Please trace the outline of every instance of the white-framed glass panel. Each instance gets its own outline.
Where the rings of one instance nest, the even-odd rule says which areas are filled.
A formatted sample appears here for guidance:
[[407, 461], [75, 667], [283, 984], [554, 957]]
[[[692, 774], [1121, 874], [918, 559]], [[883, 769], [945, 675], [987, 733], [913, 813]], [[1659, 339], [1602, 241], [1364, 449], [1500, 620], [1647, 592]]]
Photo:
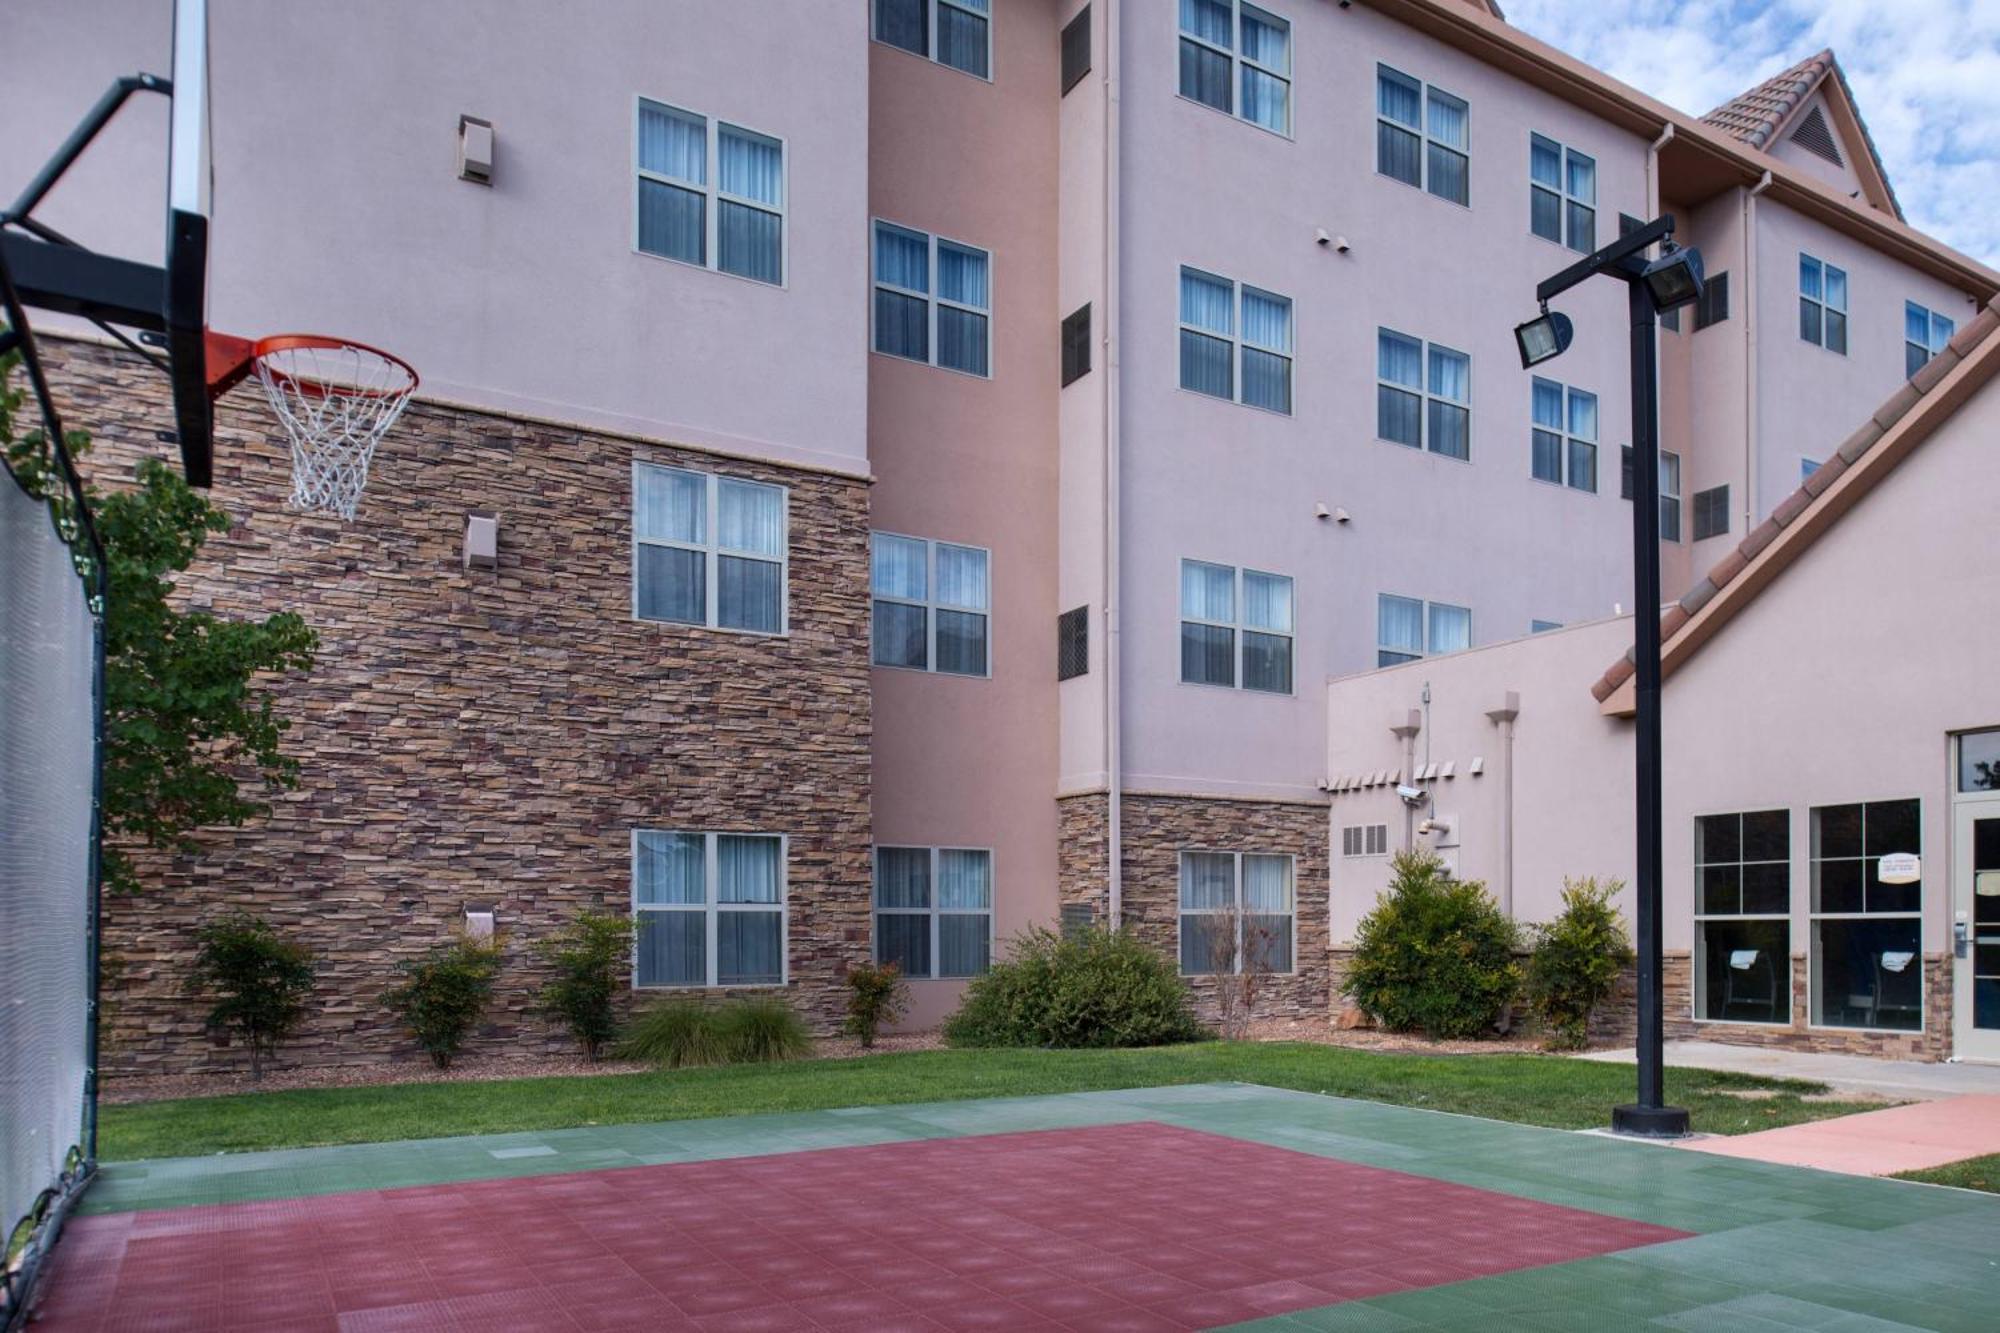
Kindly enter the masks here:
[[1951, 319], [1912, 301], [1906, 301], [1905, 316], [1906, 375], [1913, 376], [1934, 356], [1943, 350], [1956, 330]]
[[1923, 1024], [1923, 962], [1920, 943], [1921, 883], [1890, 884], [1880, 878], [1880, 859], [1895, 852], [1921, 856], [1921, 801], [1912, 798], [1819, 807], [1811, 809], [1811, 911], [1810, 966], [1813, 1023], [1820, 1026], [1917, 1031]]
[[980, 548], [877, 531], [871, 536], [872, 660], [875, 665], [971, 676], [990, 675], [990, 552]]
[[1461, 205], [1469, 205], [1469, 106], [1464, 100], [1384, 65], [1377, 65], [1377, 172]]
[[1386, 328], [1378, 328], [1377, 430], [1379, 438], [1461, 460], [1470, 459], [1470, 357], [1465, 353]]
[[1682, 533], [1681, 460], [1677, 454], [1663, 450], [1660, 454], [1659, 487], [1660, 519], [1660, 536], [1663, 541], [1680, 542]]
[[1531, 474], [1537, 479], [1593, 493], [1597, 490], [1597, 439], [1598, 401], [1595, 395], [1535, 376], [1531, 384]]
[[1183, 851], [1180, 857], [1179, 894], [1179, 970], [1186, 976], [1235, 974], [1250, 971], [1282, 975], [1293, 971], [1296, 940], [1295, 860], [1283, 854]]
[[1181, 562], [1181, 682], [1235, 687], [1289, 695], [1293, 685], [1293, 580], [1286, 576], [1186, 559]]
[[1702, 816], [1695, 819], [1695, 1018], [1711, 1021], [1786, 1024], [1791, 1018], [1790, 890], [1790, 813], [1783, 809]]
[[1381, 593], [1378, 597], [1378, 618], [1377, 651], [1378, 667], [1384, 667], [1424, 657], [1466, 650], [1471, 646], [1471, 613], [1468, 608]]
[[636, 248], [642, 252], [775, 285], [784, 283], [785, 227], [785, 152], [781, 139], [650, 100], [638, 99], [636, 147]]
[[1292, 405], [1292, 301], [1288, 298], [1185, 266], [1180, 269], [1179, 322], [1180, 385], [1183, 389], [1288, 414]]
[[1530, 133], [1530, 221], [1531, 233], [1584, 254], [1595, 250], [1596, 192], [1595, 159], [1542, 135]]
[[1844, 270], [1801, 252], [1799, 285], [1800, 297], [1799, 327], [1801, 339], [1843, 355], [1847, 352], [1847, 276]]
[[784, 633], [786, 617], [788, 541], [788, 493], [784, 487], [644, 462], [634, 462], [634, 612], [635, 618], [768, 634]]
[[1963, 734], [1958, 742], [1958, 774], [1956, 788], [1960, 794], [2000, 793], [2000, 729]]
[[990, 29], [990, 0], [874, 0], [874, 39], [981, 78], [990, 78], [991, 52]]
[[873, 348], [877, 352], [983, 377], [989, 374], [990, 347], [991, 261], [988, 251], [881, 220], [874, 224], [873, 267]]
[[633, 830], [633, 908], [637, 925], [633, 984], [640, 988], [774, 986], [786, 983], [786, 912], [785, 838], [779, 835]]
[[877, 847], [875, 859], [875, 958], [878, 963], [896, 963], [907, 978], [960, 978], [980, 975], [990, 967], [992, 950], [992, 853], [987, 849], [907, 847]]
[[1286, 20], [1243, 0], [1179, 0], [1179, 93], [1183, 97], [1281, 134], [1291, 133], [1291, 24]]

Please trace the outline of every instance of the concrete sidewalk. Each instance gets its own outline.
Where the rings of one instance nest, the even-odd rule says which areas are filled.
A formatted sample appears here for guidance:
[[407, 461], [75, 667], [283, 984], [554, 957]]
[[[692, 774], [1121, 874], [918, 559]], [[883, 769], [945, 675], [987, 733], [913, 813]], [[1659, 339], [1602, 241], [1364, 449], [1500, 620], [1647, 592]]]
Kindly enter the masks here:
[[1732, 1137], [1712, 1136], [1682, 1141], [1675, 1146], [1717, 1155], [1860, 1175], [1882, 1176], [1941, 1165], [2000, 1152], [2000, 1095], [1986, 1094], [1952, 1097]]
[[[1665, 1044], [1665, 1063], [1669, 1066], [1744, 1073], [1767, 1077], [1802, 1079], [1825, 1083], [1836, 1092], [1869, 1094], [1898, 1101], [1919, 1101], [1978, 1094], [2000, 1094], [2000, 1066], [1899, 1061], [1697, 1041], [1671, 1041]], [[1575, 1058], [1613, 1063], [1635, 1064], [1633, 1048], [1591, 1052]]]

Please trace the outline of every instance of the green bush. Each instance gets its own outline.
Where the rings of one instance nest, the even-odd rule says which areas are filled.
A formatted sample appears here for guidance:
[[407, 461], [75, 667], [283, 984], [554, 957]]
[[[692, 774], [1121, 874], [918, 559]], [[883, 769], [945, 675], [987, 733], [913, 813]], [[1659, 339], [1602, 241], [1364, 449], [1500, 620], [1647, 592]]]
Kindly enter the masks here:
[[872, 1048], [877, 1032], [883, 1024], [896, 1022], [907, 1011], [908, 989], [897, 964], [865, 962], [849, 968], [846, 979], [848, 989], [846, 1031], [859, 1038], [862, 1048]]
[[616, 1049], [620, 1058], [649, 1061], [663, 1068], [774, 1061], [800, 1058], [812, 1052], [812, 1037], [803, 1019], [782, 998], [764, 997], [709, 1003], [694, 997], [667, 999], [636, 1015]]
[[187, 989], [191, 995], [212, 994], [216, 999], [206, 1018], [207, 1028], [240, 1035], [250, 1051], [252, 1080], [261, 1079], [264, 1059], [274, 1055], [277, 1044], [303, 1024], [314, 977], [314, 954], [305, 944], [283, 938], [265, 919], [244, 911], [231, 911], [213, 919], [196, 930], [197, 947]]
[[557, 934], [535, 943], [533, 953], [553, 967], [555, 975], [540, 989], [542, 1011], [566, 1025], [589, 1061], [596, 1061], [604, 1045], [615, 1036], [617, 1019], [613, 1000], [624, 991], [624, 981], [630, 967], [634, 922], [632, 917], [585, 912], [578, 913]]
[[775, 997], [759, 997], [730, 1001], [717, 1006], [713, 1012], [713, 1023], [726, 1063], [747, 1063], [791, 1060], [810, 1055], [813, 1046], [811, 1034], [805, 1022], [785, 1000]]
[[1342, 990], [1382, 1026], [1394, 1031], [1419, 1030], [1434, 1038], [1468, 1038], [1490, 1032], [1517, 994], [1521, 980], [1515, 952], [1519, 933], [1479, 882], [1454, 880], [1436, 855], [1415, 849], [1398, 854], [1391, 863], [1393, 881], [1357, 929], [1355, 952]]
[[383, 993], [381, 1002], [401, 1019], [437, 1067], [446, 1070], [477, 1022], [491, 994], [502, 960], [502, 942], [497, 935], [482, 940], [461, 934], [449, 942], [434, 947], [423, 958], [399, 965], [398, 971], [406, 980]]
[[1525, 991], [1530, 1010], [1544, 1034], [1544, 1045], [1551, 1050], [1582, 1049], [1587, 1043], [1589, 1021], [1593, 1010], [1611, 994], [1622, 969], [1634, 959], [1632, 945], [1613, 901], [1624, 885], [1615, 879], [1600, 886], [1594, 878], [1564, 882], [1562, 911], [1554, 921], [1534, 926], [1534, 950], [1528, 966]]
[[1130, 935], [1093, 926], [1064, 936], [1037, 926], [1010, 940], [1010, 957], [971, 982], [960, 1008], [944, 1025], [946, 1041], [955, 1046], [1030, 1046], [1068, 1048], [1138, 1047], [1196, 1040], [1207, 1035], [1193, 1017], [1188, 989], [1177, 974], [1174, 962]]

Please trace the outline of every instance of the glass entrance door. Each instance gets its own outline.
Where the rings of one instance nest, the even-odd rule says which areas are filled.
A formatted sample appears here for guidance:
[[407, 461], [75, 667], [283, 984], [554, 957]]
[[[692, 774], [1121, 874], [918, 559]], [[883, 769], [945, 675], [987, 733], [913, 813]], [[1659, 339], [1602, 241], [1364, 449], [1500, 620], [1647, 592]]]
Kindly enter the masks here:
[[1955, 891], [1951, 926], [1955, 976], [1956, 1053], [1963, 1059], [2000, 1062], [2000, 800], [1961, 803], [1957, 810]]

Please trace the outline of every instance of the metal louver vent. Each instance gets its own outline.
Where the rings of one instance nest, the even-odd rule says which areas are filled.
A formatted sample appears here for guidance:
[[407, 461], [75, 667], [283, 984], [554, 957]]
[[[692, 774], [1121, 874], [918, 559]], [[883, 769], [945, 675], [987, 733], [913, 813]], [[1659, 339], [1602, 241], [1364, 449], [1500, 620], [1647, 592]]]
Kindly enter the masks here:
[[1827, 123], [1821, 107], [1813, 106], [1790, 137], [1791, 141], [1837, 166], [1845, 166], [1836, 141]]

